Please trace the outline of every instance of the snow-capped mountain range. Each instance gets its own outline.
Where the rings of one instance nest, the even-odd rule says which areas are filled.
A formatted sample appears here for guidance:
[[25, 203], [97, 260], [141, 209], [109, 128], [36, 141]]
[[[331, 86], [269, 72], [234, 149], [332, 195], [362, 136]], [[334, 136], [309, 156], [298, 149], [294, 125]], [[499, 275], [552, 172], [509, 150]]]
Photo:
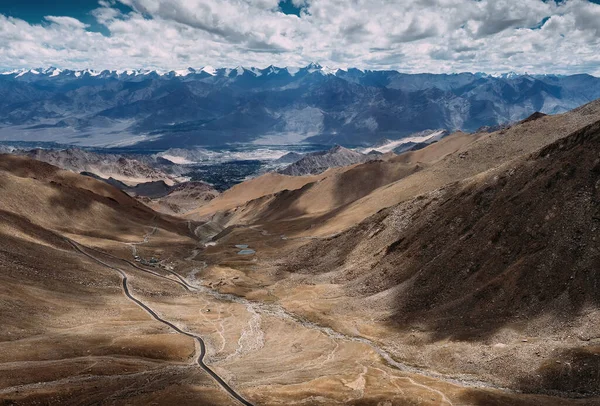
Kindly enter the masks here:
[[276, 67], [272, 65], [264, 69], [252, 67], [249, 68], [241, 66], [233, 68], [221, 68], [217, 69], [211, 66], [206, 66], [197, 69], [190, 67], [182, 69], [168, 71], [144, 69], [114, 70], [96, 70], [90, 69], [78, 70], [62, 69], [54, 67], [45, 68], [23, 69], [7, 70], [0, 72], [0, 75], [9, 76], [19, 78], [27, 75], [51, 77], [69, 77], [82, 78], [86, 77], [117, 78], [136, 77], [136, 76], [185, 77], [191, 75], [229, 77], [234, 77], [246, 74], [252, 75], [256, 77], [274, 75], [284, 73], [294, 77], [298, 72], [319, 73], [325, 75], [334, 75], [343, 69], [335, 69], [323, 66], [317, 63], [312, 63], [303, 68], [289, 67]]
[[93, 146], [129, 146], [157, 149], [237, 143], [274, 144], [307, 143], [353, 146], [368, 146], [384, 140], [394, 141], [430, 128], [472, 131], [483, 126], [491, 126], [523, 119], [536, 111], [552, 114], [566, 111], [600, 97], [600, 79], [589, 75], [536, 75], [509, 73], [498, 75], [479, 73], [435, 74], [406, 74], [391, 70], [332, 69], [312, 63], [300, 68], [284, 67], [190, 68], [165, 72], [150, 70], [100, 71], [41, 68], [2, 72], [0, 76], [0, 140], [50, 141]]

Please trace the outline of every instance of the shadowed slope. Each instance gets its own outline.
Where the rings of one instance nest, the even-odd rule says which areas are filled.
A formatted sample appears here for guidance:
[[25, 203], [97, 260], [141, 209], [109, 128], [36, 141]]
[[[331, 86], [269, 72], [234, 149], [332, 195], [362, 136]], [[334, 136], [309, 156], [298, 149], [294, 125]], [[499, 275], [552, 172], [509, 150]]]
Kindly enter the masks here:
[[[167, 246], [174, 245], [190, 249], [195, 245], [186, 221], [158, 215], [134, 199], [106, 184], [28, 158], [0, 155], [0, 322], [3, 327], [0, 332], [0, 404], [82, 404], [107, 402], [113, 404], [147, 404], [149, 392], [153, 401], [165, 404], [229, 404], [233, 401], [199, 368], [190, 368], [187, 361], [197, 352], [191, 339], [170, 334], [123, 295], [121, 283], [116, 272], [85, 258], [68, 244], [65, 236], [84, 243], [131, 255], [127, 242], [137, 242], [154, 229], [154, 239]], [[160, 279], [139, 270], [132, 279], [136, 294], [147, 301], [146, 291], [167, 297], [179, 292], [179, 285], [165, 277]]]
[[67, 171], [61, 170], [51, 165], [23, 157], [8, 155], [0, 155], [0, 186], [4, 192], [0, 196], [0, 204], [3, 209], [22, 216], [43, 227], [68, 233], [92, 236], [100, 236], [112, 239], [124, 240], [131, 239], [136, 241], [145, 233], [144, 228], [152, 224], [162, 228], [171, 233], [190, 236], [186, 221], [165, 216], [158, 216], [150, 209], [121, 191], [103, 182]]
[[[531, 153], [584, 126], [593, 123], [600, 115], [600, 101], [596, 101], [564, 114], [553, 116], [545, 116], [488, 134], [470, 134], [456, 133], [421, 150], [408, 152], [386, 161], [378, 161], [327, 171], [320, 180], [303, 177], [295, 187], [284, 187], [277, 189], [261, 189], [261, 184], [270, 185], [268, 177], [260, 177], [241, 184], [230, 190], [235, 199], [227, 199], [227, 193], [196, 212], [192, 217], [213, 215], [218, 212], [225, 225], [258, 225], [274, 232], [283, 231], [294, 236], [323, 236], [335, 234], [348, 228], [383, 209], [460, 180], [474, 176]], [[233, 191], [257, 191], [243, 194]]]
[[[331, 280], [344, 286], [345, 292], [367, 308], [388, 308], [387, 324], [400, 330], [417, 325], [429, 332], [431, 341], [450, 340], [484, 341], [506, 326], [523, 330], [524, 334], [547, 336], [563, 332], [567, 335], [583, 337], [584, 342], [598, 338], [600, 298], [600, 238], [600, 122], [596, 122], [528, 156], [496, 169], [421, 196], [383, 211], [337, 237], [311, 243], [300, 249], [297, 257], [286, 270], [330, 275]], [[527, 390], [549, 392], [555, 390], [563, 392], [573, 391], [588, 396], [597, 394], [597, 381], [567, 377], [577, 373], [541, 365], [539, 378], [532, 377], [517, 384]], [[584, 351], [586, 357], [566, 354], [565, 358], [589, 359], [582, 373], [596, 375], [600, 372], [592, 354], [597, 352], [597, 339]]]

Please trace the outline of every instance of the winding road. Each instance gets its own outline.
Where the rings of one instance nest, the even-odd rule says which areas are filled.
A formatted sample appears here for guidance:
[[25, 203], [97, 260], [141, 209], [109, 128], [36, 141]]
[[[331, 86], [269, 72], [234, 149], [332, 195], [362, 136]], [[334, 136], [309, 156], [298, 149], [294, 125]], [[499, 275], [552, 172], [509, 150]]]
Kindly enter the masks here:
[[188, 291], [197, 290], [194, 286], [190, 285], [187, 281], [178, 274], [171, 270], [165, 269], [163, 270], [175, 276], [178, 280], [171, 279], [166, 276], [148, 269], [142, 267], [135, 263], [131, 261], [111, 254], [98, 249], [86, 246], [85, 248], [89, 250], [111, 258], [117, 261], [124, 262], [133, 267], [141, 271], [152, 275], [159, 278], [166, 280], [170, 282], [175, 283], [181, 286]]
[[[252, 404], [246, 400], [232, 388], [218, 375], [204, 363], [204, 358], [206, 354], [206, 347], [203, 339], [199, 336], [182, 330], [178, 327], [170, 322], [161, 318], [157, 313], [148, 306], [136, 298], [130, 293], [128, 285], [128, 279], [126, 273], [120, 269], [113, 266], [97, 258], [83, 250], [78, 243], [70, 239], [65, 238], [67, 242], [71, 245], [80, 253], [98, 263], [108, 268], [118, 272], [122, 279], [122, 285], [125, 296], [135, 303], [148, 313], [151, 317], [173, 329], [178, 333], [194, 339], [199, 344], [200, 350], [200, 354], [195, 362], [208, 374], [232, 397], [242, 404], [248, 406], [252, 406]], [[159, 274], [142, 268], [129, 261], [120, 259], [143, 271], [181, 285], [188, 290], [191, 290], [186, 283], [168, 278]], [[117, 258], [109, 254], [101, 253], [110, 257]], [[99, 252], [98, 250], [93, 250]]]

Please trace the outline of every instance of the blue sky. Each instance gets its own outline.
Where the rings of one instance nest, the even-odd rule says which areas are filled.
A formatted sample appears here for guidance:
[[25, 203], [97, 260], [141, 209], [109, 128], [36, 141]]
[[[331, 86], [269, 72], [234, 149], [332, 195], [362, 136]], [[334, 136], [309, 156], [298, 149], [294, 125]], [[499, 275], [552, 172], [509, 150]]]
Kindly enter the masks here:
[[[46, 15], [64, 16], [68, 16], [76, 18], [83, 22], [94, 26], [98, 25], [91, 13], [94, 9], [98, 8], [98, 0], [58, 0], [54, 1], [42, 0], [0, 0], [0, 13], [10, 16], [22, 19], [30, 23], [41, 23]], [[284, 14], [300, 15], [301, 8], [293, 4], [291, 0], [279, 1], [279, 7]], [[130, 12], [132, 8], [116, 1], [113, 7], [119, 8], [123, 12]]]
[[[89, 25], [88, 31], [96, 32], [100, 32], [107, 36], [111, 33], [102, 25], [98, 23], [91, 12], [98, 7], [98, 0], [58, 0], [54, 1], [42, 0], [0, 0], [0, 13], [9, 16], [21, 19], [32, 24], [40, 24], [45, 22], [44, 17], [49, 15], [58, 16], [67, 16], [75, 18]], [[130, 12], [131, 8], [121, 3], [116, 2], [113, 6], [125, 12]]]
[[0, 1], [0, 70], [48, 66], [69, 68], [116, 69], [145, 68], [167, 70], [206, 66], [299, 66], [315, 61], [333, 68], [394, 69], [409, 72], [456, 72], [460, 71], [556, 73], [600, 73], [600, 0], [566, 0], [558, 1], [530, 0], [414, 0], [410, 1], [368, 0], [81, 0], [46, 1], [39, 0]]
[[31, 23], [41, 22], [46, 15], [60, 15], [71, 16], [77, 18], [92, 18], [89, 12], [98, 6], [97, 0], [60, 0], [56, 1], [40, 0], [0, 0], [0, 13], [23, 19]]

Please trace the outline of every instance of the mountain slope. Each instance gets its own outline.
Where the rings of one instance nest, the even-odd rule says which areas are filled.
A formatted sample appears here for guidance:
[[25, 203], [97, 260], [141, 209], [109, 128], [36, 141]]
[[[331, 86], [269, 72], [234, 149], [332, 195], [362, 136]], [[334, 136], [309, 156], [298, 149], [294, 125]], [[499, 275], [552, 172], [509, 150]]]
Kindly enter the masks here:
[[[600, 284], [600, 155], [600, 125], [598, 121], [529, 155], [494, 169], [409, 200], [379, 213], [334, 238], [312, 242], [296, 251], [295, 258], [280, 262], [288, 272], [310, 275], [312, 279], [341, 285], [348, 300], [326, 317], [343, 325], [346, 317], [382, 320], [391, 331], [384, 340], [415, 361], [433, 363], [436, 368], [469, 370], [526, 391], [590, 397], [599, 396], [597, 381], [600, 340], [598, 333], [600, 300], [596, 289]], [[442, 341], [451, 346], [455, 356], [436, 360], [433, 347]], [[411, 355], [403, 346], [421, 346], [422, 354]], [[478, 348], [481, 344], [492, 355], [490, 363]], [[519, 349], [513, 343], [516, 335], [524, 338]], [[510, 345], [510, 360], [502, 355]], [[363, 334], [378, 330], [364, 326]], [[492, 347], [489, 343], [505, 343]]]
[[[347, 205], [333, 215], [319, 221], [320, 229], [313, 229], [307, 232], [312, 235], [319, 233], [326, 235], [334, 233], [351, 226], [382, 209], [459, 180], [467, 178], [494, 168], [521, 156], [529, 154], [557, 140], [586, 125], [595, 122], [600, 115], [600, 101], [596, 101], [564, 114], [544, 117], [537, 120], [523, 123], [512, 127], [474, 138], [474, 142], [468, 142], [463, 146], [429, 165], [423, 165], [423, 169], [407, 177], [378, 189], [361, 199]], [[424, 149], [423, 154], [427, 150], [436, 148], [436, 143]]]
[[[328, 330], [273, 305], [273, 295], [268, 305], [259, 302], [260, 294], [249, 302], [232, 294], [220, 295], [204, 280], [222, 277], [218, 287], [230, 286], [229, 272], [237, 273], [233, 281], [251, 282], [238, 268], [244, 260], [232, 246], [221, 246], [238, 260], [213, 267], [205, 262], [207, 249], [200, 248], [197, 240], [190, 238], [195, 224], [157, 214], [109, 185], [23, 157], [0, 155], [0, 301], [2, 305], [0, 339], [0, 403], [26, 405], [53, 404], [76, 405], [90, 403], [130, 404], [241, 405], [222, 388], [226, 385], [251, 404], [284, 405], [297, 402], [316, 404], [377, 404], [383, 400], [401, 405], [420, 403], [434, 406], [445, 400], [454, 404], [512, 403], [527, 406], [546, 404], [554, 398], [546, 396], [526, 396], [467, 381], [457, 381], [426, 370], [406, 370], [403, 365], [385, 360], [372, 343], [355, 340]], [[555, 404], [576, 405], [584, 403], [565, 399]], [[268, 236], [258, 230], [252, 231], [263, 238]], [[208, 351], [202, 359], [201, 346]], [[213, 375], [226, 377], [218, 382]], [[205, 368], [198, 364], [204, 358]]]
[[317, 152], [307, 154], [278, 172], [285, 175], [295, 176], [312, 175], [321, 173], [331, 168], [352, 165], [377, 158], [373, 155], [366, 155], [340, 146], [336, 146], [327, 151]]
[[[147, 403], [147, 392], [153, 393], [153, 401], [168, 399], [184, 403], [227, 404], [229, 397], [215, 386], [210, 377], [199, 370], [183, 370], [177, 365], [187, 365], [196, 352], [193, 340], [169, 332], [122, 292], [126, 282], [137, 299], [154, 305], [146, 293], [152, 291], [172, 297], [180, 292], [177, 286], [160, 274], [162, 267], [155, 267], [154, 271], [159, 277], [129, 265], [124, 259], [132, 258], [132, 246], [143, 257], [159, 255], [177, 247], [185, 252], [196, 246], [187, 222], [157, 214], [140, 203], [109, 185], [41, 162], [18, 156], [0, 155], [0, 300], [3, 310], [0, 314], [0, 404], [77, 404], [110, 401], [119, 404], [121, 396], [134, 403]], [[162, 307], [163, 317], [170, 317], [168, 308]], [[146, 237], [155, 241], [137, 246]], [[129, 276], [129, 281], [122, 280], [119, 272]]]
[[153, 199], [143, 199], [144, 203], [154, 210], [158, 212], [175, 215], [182, 215], [212, 201], [219, 196], [219, 192], [215, 190], [212, 186], [203, 182], [184, 182], [169, 188], [167, 194]]
[[[600, 101], [596, 101], [561, 115], [547, 116], [525, 122], [490, 133], [467, 134], [456, 133], [417, 151], [409, 151], [385, 161], [378, 161], [341, 168], [329, 173], [324, 173], [322, 178], [299, 184], [294, 190], [271, 194], [249, 193], [247, 202], [237, 199], [219, 208], [219, 200], [198, 210], [189, 213], [190, 218], [202, 218], [220, 212], [219, 217], [225, 225], [258, 225], [275, 231], [282, 229], [289, 235], [310, 237], [331, 235], [348, 228], [383, 209], [452, 183], [484, 172], [541, 148], [600, 117]], [[261, 177], [252, 181], [255, 189], [260, 190]], [[242, 184], [237, 186], [241, 189], [247, 187]]]
[[164, 172], [136, 159], [129, 158], [116, 154], [99, 154], [75, 148], [61, 150], [41, 149], [35, 149], [27, 151], [23, 150], [16, 150], [11, 153], [21, 155], [54, 165], [64, 169], [78, 173], [85, 172], [89, 172], [106, 179], [112, 178], [130, 185], [135, 185], [139, 183], [158, 181], [163, 181], [171, 185], [179, 179], [175, 176]]
[[[203, 246], [193, 236], [203, 225], [158, 214], [108, 184], [23, 157], [0, 155], [0, 323], [0, 402], [11, 404], [86, 403], [136, 404], [237, 404], [198, 363], [202, 344], [207, 349], [206, 364], [242, 396], [255, 404], [364, 404], [581, 405], [598, 404], [599, 300], [597, 220], [600, 200], [600, 116], [597, 102], [564, 116], [543, 117], [494, 134], [455, 134], [395, 162], [379, 161], [333, 169], [316, 176], [298, 178], [273, 173], [239, 185], [213, 201], [234, 206], [224, 214], [234, 223]], [[322, 233], [329, 220], [340, 226], [339, 214], [390, 188], [398, 201], [331, 238], [285, 238], [281, 231]], [[418, 178], [420, 188], [405, 190], [412, 177]], [[241, 246], [248, 246], [253, 253], [241, 256]], [[594, 122], [572, 134], [565, 131]], [[359, 213], [365, 217], [375, 203]], [[254, 199], [238, 208], [236, 202]], [[245, 216], [246, 225], [234, 222]]]
[[253, 179], [246, 181], [234, 186], [206, 205], [190, 212], [187, 216], [191, 218], [203, 218], [213, 215], [218, 212], [226, 212], [243, 205], [250, 201], [278, 193], [282, 191], [299, 189], [306, 185], [319, 180], [337, 170], [334, 169], [318, 175], [304, 176], [289, 176], [276, 173], [268, 173]]
[[63, 232], [89, 236], [118, 236], [120, 240], [137, 239], [140, 232], [153, 221], [158, 225], [163, 225], [171, 232], [181, 229], [186, 233], [187, 224], [180, 220], [157, 217], [153, 211], [114, 187], [91, 178], [70, 172], [42, 162], [19, 156], [9, 155], [0, 155], [0, 181], [4, 190], [0, 197], [3, 210], [22, 217], [39, 226], [58, 232]]

